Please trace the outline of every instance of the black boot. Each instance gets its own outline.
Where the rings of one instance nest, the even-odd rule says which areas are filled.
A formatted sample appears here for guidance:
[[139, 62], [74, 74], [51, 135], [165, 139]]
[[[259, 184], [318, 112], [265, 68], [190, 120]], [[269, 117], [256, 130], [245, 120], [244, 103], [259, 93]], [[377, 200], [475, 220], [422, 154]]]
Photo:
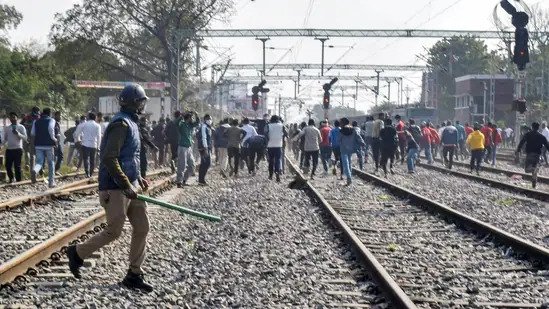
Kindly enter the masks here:
[[141, 290], [148, 293], [153, 291], [153, 287], [149, 284], [144, 281], [144, 275], [142, 274], [135, 274], [128, 270], [128, 272], [124, 279], [123, 278], [122, 284], [126, 287], [132, 289], [136, 289]]
[[67, 248], [66, 253], [70, 270], [74, 277], [78, 279], [82, 278], [80, 271], [80, 267], [82, 267], [84, 263], [83, 259], [80, 258], [77, 253], [75, 245], [72, 245]]
[[280, 182], [280, 173], [276, 173], [276, 182]]

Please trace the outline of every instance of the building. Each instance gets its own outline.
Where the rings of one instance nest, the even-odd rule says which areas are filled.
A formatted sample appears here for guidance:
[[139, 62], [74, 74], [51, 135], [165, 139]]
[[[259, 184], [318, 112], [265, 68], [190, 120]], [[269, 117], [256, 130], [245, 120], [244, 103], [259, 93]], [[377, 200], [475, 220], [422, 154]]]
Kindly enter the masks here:
[[[171, 107], [171, 99], [168, 97], [150, 97], [145, 107], [143, 114], [149, 117], [149, 121], [157, 121], [161, 118], [165, 118], [165, 117], [170, 115]], [[115, 115], [120, 109], [120, 107], [117, 96], [105, 96], [103, 97], [99, 97], [98, 106], [98, 110], [104, 115]]]
[[455, 79], [456, 84], [455, 107], [455, 119], [465, 123], [483, 122], [484, 118], [497, 122], [504, 121], [506, 126], [514, 125], [515, 119], [515, 114], [512, 110], [515, 83], [513, 78], [506, 75], [466, 75]]

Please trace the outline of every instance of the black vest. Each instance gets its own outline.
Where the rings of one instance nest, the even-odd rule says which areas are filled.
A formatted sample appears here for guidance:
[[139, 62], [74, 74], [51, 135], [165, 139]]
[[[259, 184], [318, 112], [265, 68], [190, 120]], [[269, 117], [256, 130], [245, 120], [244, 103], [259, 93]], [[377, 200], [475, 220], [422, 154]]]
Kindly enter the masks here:
[[34, 142], [35, 146], [55, 146], [56, 144], [54, 140], [50, 136], [48, 128], [49, 128], [50, 121], [56, 121], [51, 118], [46, 116], [42, 116], [42, 117], [35, 121], [34, 124], [35, 133]]

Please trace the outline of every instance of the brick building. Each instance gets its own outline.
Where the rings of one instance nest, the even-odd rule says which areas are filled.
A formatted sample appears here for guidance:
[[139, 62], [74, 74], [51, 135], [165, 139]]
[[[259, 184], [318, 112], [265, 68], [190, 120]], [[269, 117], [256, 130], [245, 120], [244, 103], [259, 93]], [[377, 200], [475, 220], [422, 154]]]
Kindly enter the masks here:
[[504, 120], [506, 125], [514, 125], [515, 119], [515, 114], [512, 110], [513, 98], [515, 84], [514, 79], [506, 75], [466, 75], [455, 79], [456, 84], [455, 107], [455, 120], [459, 120], [463, 123], [468, 122], [482, 122], [484, 115], [484, 99], [486, 96], [486, 114], [488, 119], [498, 121]]

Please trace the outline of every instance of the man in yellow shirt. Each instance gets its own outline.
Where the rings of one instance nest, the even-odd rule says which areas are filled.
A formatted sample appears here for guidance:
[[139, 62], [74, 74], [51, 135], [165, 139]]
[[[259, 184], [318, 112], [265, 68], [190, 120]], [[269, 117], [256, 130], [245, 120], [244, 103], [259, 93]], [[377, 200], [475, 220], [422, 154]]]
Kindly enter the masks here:
[[484, 145], [485, 139], [484, 135], [480, 130], [480, 124], [476, 123], [474, 125], [474, 131], [468, 135], [466, 142], [471, 151], [470, 172], [471, 174], [475, 168], [477, 175], [479, 175], [480, 167], [484, 153], [485, 148]]

